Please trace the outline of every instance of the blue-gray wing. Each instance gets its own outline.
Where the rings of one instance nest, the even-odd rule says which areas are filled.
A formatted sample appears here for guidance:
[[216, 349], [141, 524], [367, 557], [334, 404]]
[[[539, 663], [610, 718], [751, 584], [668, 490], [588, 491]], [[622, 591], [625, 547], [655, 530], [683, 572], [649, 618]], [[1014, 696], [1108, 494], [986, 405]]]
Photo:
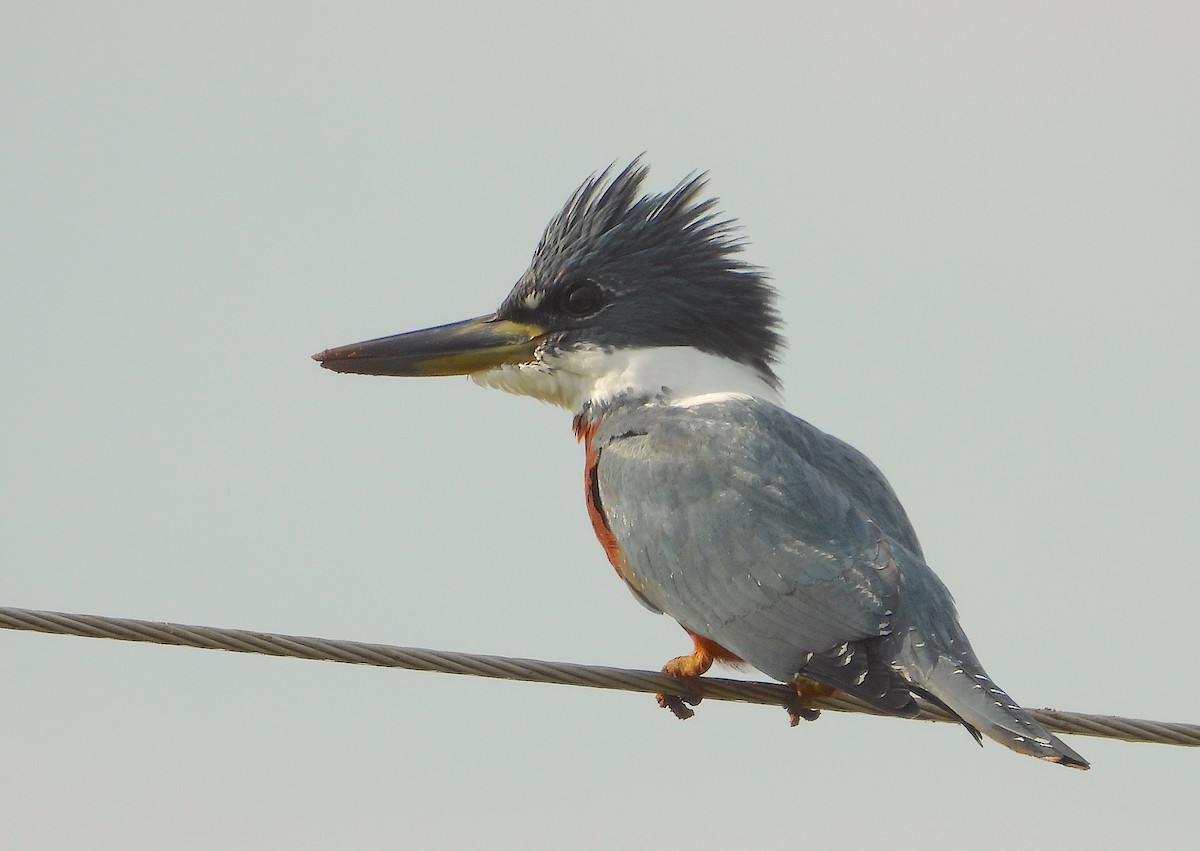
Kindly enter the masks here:
[[[918, 548], [908, 520], [883, 476], [860, 453], [777, 407], [756, 399], [731, 398], [690, 407], [654, 406], [611, 411], [595, 432], [597, 494], [606, 522], [620, 547], [626, 580], [643, 600], [777, 679], [786, 680], [802, 671], [845, 688], [842, 676], [824, 675], [826, 668], [844, 668], [852, 681], [867, 676], [869, 646], [862, 642], [888, 633], [899, 601], [900, 577], [893, 550]], [[887, 693], [891, 676], [885, 672], [874, 686]]]

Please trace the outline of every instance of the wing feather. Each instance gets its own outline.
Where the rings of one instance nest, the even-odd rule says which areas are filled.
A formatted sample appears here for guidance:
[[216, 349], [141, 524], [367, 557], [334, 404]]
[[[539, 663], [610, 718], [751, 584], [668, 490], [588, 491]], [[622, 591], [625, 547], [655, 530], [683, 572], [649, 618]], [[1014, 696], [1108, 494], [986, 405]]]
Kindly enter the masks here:
[[[610, 412], [594, 435], [599, 493], [606, 519], [648, 601], [690, 630], [715, 641], [771, 676], [786, 680], [801, 670], [815, 652], [828, 666], [850, 665], [856, 642], [885, 634], [898, 601], [899, 581], [890, 546], [917, 545], [906, 517], [879, 472], [854, 450], [772, 405], [758, 400], [729, 399], [686, 408], [644, 407]], [[866, 676], [864, 655], [857, 676]]]

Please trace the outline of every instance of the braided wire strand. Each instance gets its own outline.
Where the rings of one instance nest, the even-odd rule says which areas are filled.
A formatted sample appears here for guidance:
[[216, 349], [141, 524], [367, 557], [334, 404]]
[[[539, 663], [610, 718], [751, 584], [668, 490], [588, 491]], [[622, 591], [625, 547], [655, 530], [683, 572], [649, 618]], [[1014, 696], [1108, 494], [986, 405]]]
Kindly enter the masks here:
[[[7, 629], [169, 645], [492, 678], [649, 693], [679, 693], [681, 681], [658, 672], [416, 648], [124, 618], [0, 607], [0, 628]], [[1053, 732], [1149, 743], [1200, 747], [1200, 724], [1155, 721], [1045, 709], [1028, 711]], [[779, 683], [741, 681], [707, 676], [698, 679], [683, 696], [748, 703], [787, 706], [795, 691]], [[880, 715], [885, 714], [848, 695], [813, 700], [813, 708]], [[958, 719], [934, 704], [917, 698], [921, 709], [918, 720], [958, 723]]]

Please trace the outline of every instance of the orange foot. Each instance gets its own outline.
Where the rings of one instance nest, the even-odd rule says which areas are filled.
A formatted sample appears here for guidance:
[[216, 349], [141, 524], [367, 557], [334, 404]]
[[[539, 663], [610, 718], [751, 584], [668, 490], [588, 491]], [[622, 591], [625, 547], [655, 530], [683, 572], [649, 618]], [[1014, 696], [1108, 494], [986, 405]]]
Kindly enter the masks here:
[[689, 706], [698, 705], [702, 699], [702, 691], [696, 684], [695, 680], [711, 668], [715, 657], [697, 642], [696, 648], [691, 654], [674, 658], [663, 666], [662, 672], [670, 676], [680, 678], [687, 694], [683, 695], [656, 694], [658, 706], [669, 709], [679, 720], [685, 720], [694, 716], [694, 712]]
[[834, 696], [838, 693], [837, 689], [803, 677], [796, 677], [791, 684], [796, 695], [784, 706], [788, 713], [790, 726], [797, 726], [801, 720], [815, 721], [820, 715], [820, 710], [812, 707], [812, 703], [821, 698]]

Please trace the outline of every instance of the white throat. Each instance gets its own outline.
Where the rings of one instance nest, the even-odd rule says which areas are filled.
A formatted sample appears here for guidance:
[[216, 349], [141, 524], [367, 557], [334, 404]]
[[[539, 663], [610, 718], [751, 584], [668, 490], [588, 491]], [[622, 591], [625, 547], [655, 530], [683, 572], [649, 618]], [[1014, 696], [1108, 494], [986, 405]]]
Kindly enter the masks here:
[[536, 398], [578, 412], [588, 403], [601, 404], [623, 394], [659, 398], [671, 404], [685, 407], [729, 397], [756, 397], [782, 406], [781, 395], [751, 367], [689, 347], [657, 347], [622, 350], [580, 349], [544, 356], [535, 363], [508, 365], [471, 375], [472, 379], [482, 385]]

